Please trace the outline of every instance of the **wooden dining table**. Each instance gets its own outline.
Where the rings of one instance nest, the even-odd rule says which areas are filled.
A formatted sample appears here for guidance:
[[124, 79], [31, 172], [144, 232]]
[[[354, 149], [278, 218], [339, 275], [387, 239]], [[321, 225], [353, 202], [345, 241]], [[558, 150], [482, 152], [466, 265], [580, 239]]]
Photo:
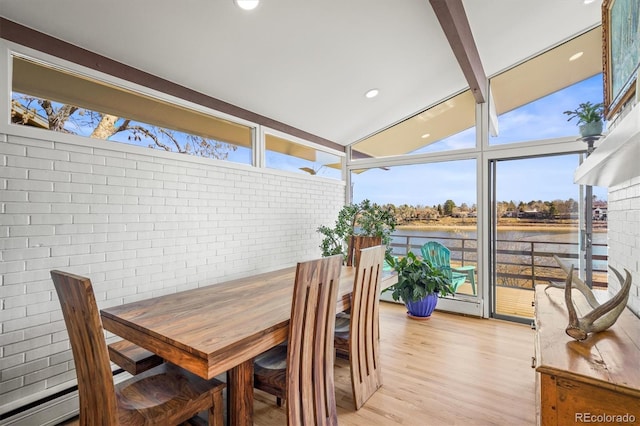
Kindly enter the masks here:
[[[232, 425], [253, 425], [253, 358], [287, 339], [295, 275], [295, 267], [278, 270], [107, 308], [101, 310], [101, 318], [105, 329], [159, 355], [167, 361], [180, 366], [205, 379], [210, 379], [226, 372], [228, 391], [227, 395], [228, 423]], [[341, 312], [348, 309], [355, 275], [355, 267], [342, 266], [336, 311]], [[382, 278], [382, 289], [397, 283], [397, 274], [385, 271]]]

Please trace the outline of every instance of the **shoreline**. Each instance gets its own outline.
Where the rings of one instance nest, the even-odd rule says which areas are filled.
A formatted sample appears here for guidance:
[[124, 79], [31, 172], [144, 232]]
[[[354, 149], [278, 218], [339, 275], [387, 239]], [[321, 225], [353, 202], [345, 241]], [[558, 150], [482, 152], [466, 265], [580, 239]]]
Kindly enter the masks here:
[[[499, 231], [535, 231], [539, 232], [544, 231], [569, 232], [579, 232], [580, 230], [577, 226], [573, 226], [570, 224], [510, 224], [506, 225], [498, 225]], [[477, 227], [476, 224], [444, 224], [438, 225], [432, 224], [426, 225], [428, 224], [420, 225], [412, 224], [410, 225], [400, 225], [396, 226], [396, 231], [402, 230], [415, 231], [436, 231], [440, 230], [447, 231], [454, 231], [458, 230], [463, 231], [476, 231]], [[600, 227], [596, 228], [594, 227], [592, 232], [607, 232], [607, 228]]]

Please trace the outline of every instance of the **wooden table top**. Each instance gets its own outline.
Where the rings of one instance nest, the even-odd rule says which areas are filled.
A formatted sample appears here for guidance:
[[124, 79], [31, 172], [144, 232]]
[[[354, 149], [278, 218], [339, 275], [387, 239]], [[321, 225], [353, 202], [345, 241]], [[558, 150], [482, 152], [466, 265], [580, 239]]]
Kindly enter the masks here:
[[[103, 325], [105, 329], [135, 343], [204, 378], [212, 378], [252, 358], [286, 340], [292, 299], [295, 267], [280, 270], [126, 304], [101, 310]], [[343, 311], [349, 307], [355, 272], [354, 267], [343, 267], [338, 297], [337, 312]], [[397, 274], [386, 271], [383, 275], [382, 289], [397, 282]]]

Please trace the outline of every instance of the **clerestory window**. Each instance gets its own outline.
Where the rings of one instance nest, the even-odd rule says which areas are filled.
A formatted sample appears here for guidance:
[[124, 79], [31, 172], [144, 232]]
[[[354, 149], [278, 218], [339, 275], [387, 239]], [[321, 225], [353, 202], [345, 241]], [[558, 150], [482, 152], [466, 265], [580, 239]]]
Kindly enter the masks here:
[[248, 164], [252, 164], [253, 136], [254, 128], [127, 89], [29, 58], [13, 55], [11, 109], [11, 120], [13, 124], [31, 126], [53, 131], [124, 143], [156, 149]]

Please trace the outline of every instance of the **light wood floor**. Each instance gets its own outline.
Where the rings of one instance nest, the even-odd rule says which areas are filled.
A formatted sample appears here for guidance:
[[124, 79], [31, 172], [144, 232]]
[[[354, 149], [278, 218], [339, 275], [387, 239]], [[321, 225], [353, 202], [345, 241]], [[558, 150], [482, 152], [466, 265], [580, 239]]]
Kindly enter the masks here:
[[[336, 361], [335, 377], [339, 419], [339, 425], [383, 426], [396, 424], [413, 426], [468, 425], [476, 426], [493, 425], [514, 425], [523, 426], [535, 424], [535, 372], [530, 366], [533, 353], [533, 332], [529, 326], [497, 320], [478, 319], [438, 312], [425, 322], [406, 318], [404, 306], [381, 301], [381, 347], [384, 384], [357, 413], [353, 407], [348, 361], [340, 359]], [[256, 390], [255, 397], [255, 426], [280, 426], [286, 424], [286, 412], [275, 405], [275, 398]], [[73, 420], [67, 425], [78, 425]]]

